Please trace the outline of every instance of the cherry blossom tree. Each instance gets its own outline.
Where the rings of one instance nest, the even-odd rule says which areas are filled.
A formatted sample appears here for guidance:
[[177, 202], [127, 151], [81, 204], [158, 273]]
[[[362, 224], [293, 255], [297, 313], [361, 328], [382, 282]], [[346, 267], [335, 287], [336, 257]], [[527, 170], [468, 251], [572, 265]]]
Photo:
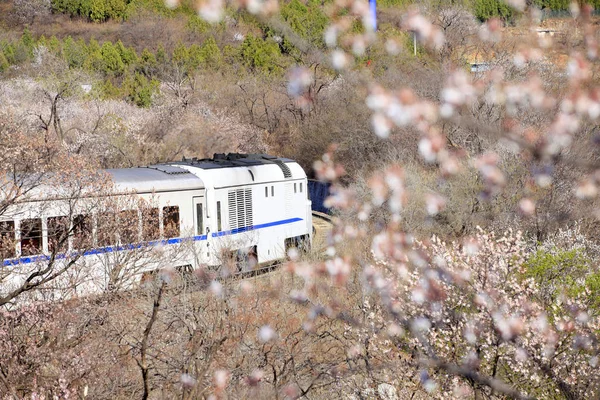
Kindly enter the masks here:
[[[0, 381], [11, 396], [93, 394], [97, 397], [125, 396], [240, 397], [282, 397], [286, 398], [346, 396], [492, 398], [598, 398], [599, 327], [597, 249], [598, 166], [596, 129], [600, 115], [598, 80], [598, 34], [589, 4], [572, 3], [567, 40], [542, 36], [534, 29], [541, 13], [534, 6], [519, 0], [506, 1], [520, 18], [513, 34], [497, 18], [478, 24], [463, 10], [416, 6], [392, 17], [401, 34], [374, 31], [366, 0], [343, 0], [330, 4], [327, 10], [331, 24], [325, 29], [322, 49], [305, 40], [277, 16], [278, 2], [229, 2], [227, 6], [248, 11], [279, 36], [330, 70], [331, 88], [320, 90], [312, 67], [297, 64], [287, 73], [286, 93], [277, 92], [299, 119], [308, 117], [339, 81], [352, 82], [370, 122], [369, 130], [355, 129], [359, 135], [332, 147], [313, 165], [318, 178], [333, 184], [327, 205], [336, 210], [324, 257], [304, 258], [291, 251], [289, 263], [268, 281], [226, 282], [208, 270], [197, 270], [192, 279], [169, 293], [171, 271], [164, 271], [157, 285], [125, 297], [113, 292], [97, 301], [83, 300], [65, 313], [77, 345], [62, 342], [64, 374], [40, 374], [40, 356], [53, 353], [45, 337], [66, 336], [52, 317], [40, 324], [44, 311], [25, 312], [21, 324], [15, 314], [5, 316], [1, 330], [8, 355], [20, 346], [25, 357], [4, 360]], [[411, 77], [399, 80], [361, 66], [364, 58], [377, 49], [385, 51], [389, 66], [417, 54]], [[345, 145], [371, 142], [374, 155], [388, 155], [364, 170], [344, 166]], [[201, 2], [198, 13], [209, 22], [218, 22], [226, 14], [223, 0]], [[247, 95], [242, 101], [250, 110], [259, 103], [261, 124], [268, 114], [269, 90], [262, 90], [263, 96]], [[472, 73], [466, 65], [472, 52], [490, 57], [483, 70]], [[23, 384], [18, 377], [29, 371], [45, 383]], [[89, 309], [97, 319], [83, 326], [74, 322]], [[399, 142], [412, 147], [413, 159], [393, 149]], [[27, 332], [36, 326], [44, 326], [29, 343]], [[123, 365], [119, 374], [106, 368], [117, 360]], [[419, 42], [416, 49], [406, 44], [412, 37]], [[89, 349], [81, 358], [74, 355], [77, 349]], [[85, 341], [91, 326], [99, 331]], [[347, 175], [346, 170], [363, 173], [361, 177]], [[451, 222], [457, 226], [441, 232]]]

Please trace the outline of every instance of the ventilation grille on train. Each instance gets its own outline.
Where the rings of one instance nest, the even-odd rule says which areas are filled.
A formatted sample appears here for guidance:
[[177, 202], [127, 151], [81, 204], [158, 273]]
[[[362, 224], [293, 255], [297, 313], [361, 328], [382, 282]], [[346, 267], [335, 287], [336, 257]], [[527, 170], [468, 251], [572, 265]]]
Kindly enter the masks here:
[[277, 159], [273, 160], [272, 161], [280, 167], [284, 175], [284, 178], [291, 178], [292, 176], [291, 170], [289, 168], [283, 161]]
[[253, 225], [252, 189], [238, 189], [236, 190], [229, 190], [228, 195], [229, 217], [230, 229], [236, 229], [250, 227]]

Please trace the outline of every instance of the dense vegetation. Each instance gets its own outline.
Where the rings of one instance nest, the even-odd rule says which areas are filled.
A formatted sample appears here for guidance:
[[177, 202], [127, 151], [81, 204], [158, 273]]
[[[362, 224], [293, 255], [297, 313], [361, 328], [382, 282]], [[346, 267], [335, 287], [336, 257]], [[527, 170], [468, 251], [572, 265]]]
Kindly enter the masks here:
[[149, 10], [158, 14], [171, 16], [178, 15], [183, 15], [192, 16], [196, 14], [193, 2], [184, 1], [175, 9], [167, 7], [166, 3], [162, 1], [144, 0], [135, 0], [131, 1], [125, 0], [52, 0], [52, 10], [56, 12], [65, 13], [71, 16], [79, 16], [87, 19], [92, 22], [103, 22], [109, 20], [123, 21], [142, 10]]
[[246, 66], [250, 72], [256, 70], [266, 73], [282, 73], [282, 67], [278, 61], [282, 57], [278, 43], [249, 34], [238, 47], [227, 46], [221, 51], [213, 37], [209, 35], [201, 44], [186, 45], [179, 42], [169, 53], [160, 44], [155, 52], [145, 48], [138, 54], [133, 47], [126, 47], [120, 39], [115, 43], [106, 40], [101, 44], [93, 38], [88, 42], [68, 36], [62, 41], [55, 36], [34, 38], [27, 28], [19, 40], [12, 42], [0, 41], [0, 72], [7, 71], [9, 67], [32, 62], [40, 51], [46, 51], [64, 62], [72, 69], [78, 69], [102, 75], [103, 83], [94, 89], [99, 99], [126, 98], [131, 100], [140, 107], [150, 107], [152, 94], [158, 89], [158, 80], [175, 71], [187, 76], [191, 76], [200, 70], [217, 70], [225, 64], [240, 64]]
[[[574, 8], [573, 18], [550, 19], [517, 1], [478, 0], [461, 2], [392, 0], [380, 1], [378, 34], [372, 34], [364, 16], [364, 3], [290, 0], [279, 3], [278, 20], [255, 11], [251, 2], [225, 8], [220, 22], [205, 22], [190, 1], [170, 9], [161, 1], [80, 0], [17, 0], [0, 3], [0, 171], [7, 176], [66, 176], [75, 192], [88, 170], [143, 165], [218, 152], [264, 152], [297, 159], [310, 176], [331, 182], [336, 221], [327, 243], [327, 260], [319, 251], [291, 263], [272, 280], [261, 283], [222, 284], [211, 271], [198, 270], [191, 278], [197, 293], [167, 268], [156, 283], [133, 294], [112, 292], [122, 282], [120, 261], [106, 264], [117, 271], [104, 295], [77, 301], [9, 308], [24, 301], [44, 299], [54, 290], [76, 290], [81, 273], [78, 269], [56, 276], [38, 271], [15, 293], [0, 285], [0, 399], [6, 390], [13, 398], [42, 396], [111, 398], [228, 396], [233, 398], [372, 397], [394, 391], [398, 397], [596, 398], [600, 392], [598, 334], [600, 330], [599, 137], [600, 104], [598, 47], [600, 31], [590, 9], [556, 1], [534, 0], [536, 7], [559, 11]], [[558, 29], [555, 37], [536, 34], [539, 24]], [[27, 191], [18, 186], [6, 205]], [[471, 72], [472, 61], [491, 69]], [[13, 272], [5, 267], [0, 283]]]
[[[110, 19], [120, 21], [126, 20], [130, 16], [144, 9], [167, 15], [183, 14], [188, 15], [194, 15], [193, 3], [184, 1], [175, 9], [168, 8], [164, 2], [147, 0], [52, 0], [52, 9], [57, 12], [65, 13], [69, 15], [83, 17], [93, 22], [102, 22]], [[301, 11], [304, 7], [313, 8], [312, 12], [295, 15], [290, 22], [293, 29], [305, 33], [312, 29], [311, 25], [318, 25], [323, 23], [324, 19], [322, 15], [315, 6], [320, 2], [308, 2], [307, 6], [302, 5], [297, 1], [290, 1], [282, 10], [282, 16], [288, 20], [290, 10]], [[481, 20], [497, 17], [507, 21], [514, 18], [512, 8], [500, 0], [472, 0], [472, 3], [466, 3], [472, 10], [475, 16]], [[555, 11], [565, 11], [569, 9], [570, 1], [566, 0], [534, 0], [533, 4], [540, 8]], [[407, 7], [415, 2], [410, 0], [385, 0], [378, 3], [380, 7]], [[600, 0], [585, 0], [597, 9], [600, 4]]]
[[[192, 12], [190, 7], [183, 5], [174, 10], [167, 9], [162, 2], [152, 3], [131, 3], [127, 6], [149, 8], [153, 11], [168, 18], [182, 18], [187, 21], [185, 31], [194, 39], [178, 43], [167, 51], [160, 42], [152, 49], [144, 48], [138, 51], [134, 46], [127, 46], [119, 39], [114, 43], [109, 40], [99, 42], [93, 37], [87, 41], [67, 35], [60, 40], [54, 35], [47, 39], [43, 34], [35, 38], [27, 28], [18, 40], [0, 40], [0, 72], [7, 72], [10, 66], [16, 66], [32, 62], [42, 52], [48, 52], [66, 63], [71, 68], [101, 74], [103, 83], [94, 88], [99, 99], [121, 98], [128, 99], [141, 107], [149, 107], [153, 93], [157, 91], [159, 81], [174, 73], [189, 77], [201, 70], [218, 70], [225, 66], [245, 66], [248, 73], [257, 73], [265, 76], [274, 75], [281, 76], [288, 65], [302, 58], [300, 53], [285, 37], [281, 38], [247, 14], [239, 13], [234, 16], [254, 28], [235, 43], [217, 42], [211, 32], [222, 32], [226, 28], [222, 23], [212, 27]], [[323, 33], [328, 20], [317, 1], [304, 4], [294, 0], [283, 6], [281, 12], [284, 19], [300, 37], [319, 47], [323, 47]], [[72, 11], [102, 7], [102, 2], [70, 4], [54, 2], [52, 10], [87, 16], [93, 21], [98, 22], [108, 19], [125, 19], [125, 7], [118, 7], [117, 2], [106, 2], [106, 7], [119, 10], [119, 17], [108, 12]], [[102, 18], [91, 17], [103, 14]]]

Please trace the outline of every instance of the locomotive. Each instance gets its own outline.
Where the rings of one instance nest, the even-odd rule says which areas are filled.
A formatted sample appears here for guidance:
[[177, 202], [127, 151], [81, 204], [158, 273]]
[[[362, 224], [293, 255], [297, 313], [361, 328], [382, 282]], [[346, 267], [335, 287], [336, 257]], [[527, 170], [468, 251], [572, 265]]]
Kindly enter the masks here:
[[[117, 282], [126, 287], [144, 274], [166, 267], [190, 270], [202, 268], [218, 270], [226, 260], [233, 257], [237, 270], [247, 270], [285, 258], [289, 247], [309, 248], [312, 238], [312, 217], [306, 174], [300, 165], [290, 159], [261, 154], [216, 154], [210, 159], [184, 158], [180, 161], [130, 168], [104, 170], [112, 183], [110, 194], [86, 194], [77, 206], [73, 206], [67, 196], [61, 197], [60, 191], [38, 188], [35, 196], [14, 205], [0, 218], [4, 275], [11, 278], [2, 284], [20, 285], [34, 271], [54, 262], [53, 269], [65, 268], [66, 274], [56, 285], [71, 286], [77, 294], [106, 290]], [[102, 196], [112, 199], [112, 203], [99, 206], [97, 200]], [[67, 263], [73, 264], [67, 271]], [[115, 201], [126, 198], [130, 201]]]

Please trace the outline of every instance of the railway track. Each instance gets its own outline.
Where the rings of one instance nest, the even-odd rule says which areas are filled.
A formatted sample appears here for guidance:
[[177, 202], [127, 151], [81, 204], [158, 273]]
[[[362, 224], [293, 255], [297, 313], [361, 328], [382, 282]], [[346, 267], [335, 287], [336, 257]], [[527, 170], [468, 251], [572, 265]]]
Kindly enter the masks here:
[[312, 212], [313, 242], [313, 248], [323, 249], [326, 245], [327, 237], [332, 227], [332, 219], [330, 215], [320, 212], [314, 211]]

